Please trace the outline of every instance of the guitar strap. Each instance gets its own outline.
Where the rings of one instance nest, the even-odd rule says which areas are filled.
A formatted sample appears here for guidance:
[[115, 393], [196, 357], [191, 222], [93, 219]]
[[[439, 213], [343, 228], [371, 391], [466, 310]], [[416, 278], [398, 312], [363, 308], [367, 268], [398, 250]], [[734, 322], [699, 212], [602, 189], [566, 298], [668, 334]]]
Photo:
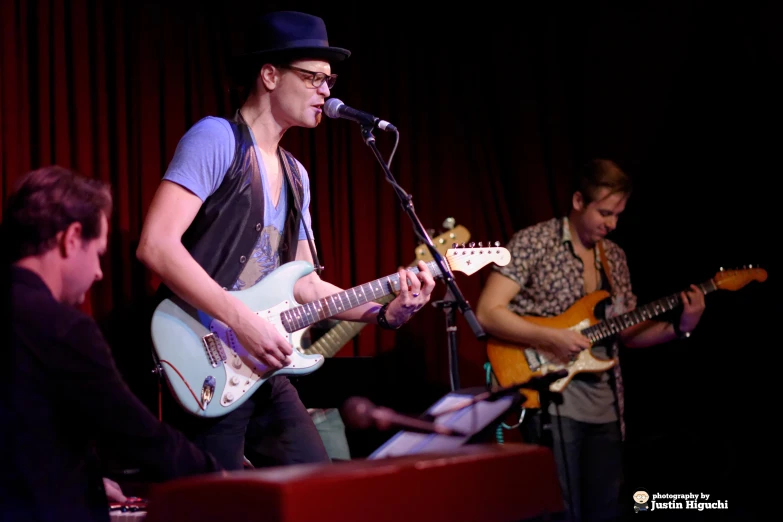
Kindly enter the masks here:
[[603, 246], [603, 241], [599, 241], [596, 246], [598, 251], [602, 268], [606, 276], [609, 283], [610, 289], [613, 296], [615, 295], [615, 290], [611, 274], [611, 269], [607, 259], [605, 253]]
[[[288, 152], [278, 145], [278, 154], [280, 162], [284, 169], [293, 195], [296, 208], [300, 216], [299, 224], [303, 224], [303, 219], [302, 206], [299, 192], [296, 187], [303, 186], [302, 179], [297, 166], [295, 158]], [[315, 269], [319, 274], [324, 268], [320, 263], [318, 259], [313, 240], [311, 236], [309, 228], [305, 225], [305, 229]], [[242, 115], [240, 109], [236, 111], [235, 119], [247, 125]]]
[[[611, 385], [613, 389], [616, 398], [615, 407], [620, 422], [621, 436], [624, 441], [625, 439], [626, 427], [624, 417], [624, 396], [622, 391], [623, 387], [622, 375], [619, 364], [615, 364], [612, 369], [611, 377], [613, 381]], [[612, 296], [616, 297], [615, 288], [612, 279], [610, 266], [606, 257], [603, 245], [603, 241], [598, 241], [597, 247], [602, 267], [608, 279]], [[619, 356], [615, 352], [615, 357], [619, 360]]]
[[[302, 210], [302, 206], [300, 196], [295, 179], [299, 182], [298, 185], [301, 186], [302, 182], [296, 161], [292, 154], [278, 146], [278, 153], [289, 183], [289, 186], [293, 193], [296, 208], [300, 216], [300, 224], [304, 224], [304, 218]], [[314, 263], [315, 270], [319, 273], [325, 268], [320, 263], [315, 249], [314, 242], [310, 233], [309, 227], [305, 225], [304, 227], [306, 232], [308, 243]], [[294, 172], [296, 176], [294, 179]]]

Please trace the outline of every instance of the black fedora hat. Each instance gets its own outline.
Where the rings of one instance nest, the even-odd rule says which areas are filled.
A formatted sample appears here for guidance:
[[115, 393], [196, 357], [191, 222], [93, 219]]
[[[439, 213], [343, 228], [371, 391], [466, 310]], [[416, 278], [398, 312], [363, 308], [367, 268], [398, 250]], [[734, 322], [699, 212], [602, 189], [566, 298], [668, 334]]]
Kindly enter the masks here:
[[265, 60], [279, 57], [294, 58], [311, 58], [324, 59], [330, 62], [339, 62], [349, 57], [351, 53], [346, 49], [330, 46], [328, 41], [326, 27], [324, 21], [319, 17], [297, 11], [275, 11], [262, 16], [251, 32], [249, 51], [236, 58], [249, 58]]

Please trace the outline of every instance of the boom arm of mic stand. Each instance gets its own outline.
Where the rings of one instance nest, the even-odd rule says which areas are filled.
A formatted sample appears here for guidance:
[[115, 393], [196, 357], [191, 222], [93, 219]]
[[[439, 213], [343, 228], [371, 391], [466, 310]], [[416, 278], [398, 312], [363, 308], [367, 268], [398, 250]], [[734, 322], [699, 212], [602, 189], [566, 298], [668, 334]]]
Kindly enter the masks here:
[[408, 215], [414, 227], [414, 231], [427, 246], [434, 260], [440, 268], [444, 280], [460, 310], [467, 321], [477, 339], [485, 340], [488, 336], [479, 323], [472, 309], [457, 286], [450, 269], [442, 256], [437, 250], [415, 212], [411, 197], [397, 184], [387, 164], [380, 153], [375, 142], [375, 138], [372, 133], [373, 126], [362, 126], [362, 135], [365, 142], [370, 148], [381, 165], [385, 173], [387, 179], [393, 187], [403, 208]]

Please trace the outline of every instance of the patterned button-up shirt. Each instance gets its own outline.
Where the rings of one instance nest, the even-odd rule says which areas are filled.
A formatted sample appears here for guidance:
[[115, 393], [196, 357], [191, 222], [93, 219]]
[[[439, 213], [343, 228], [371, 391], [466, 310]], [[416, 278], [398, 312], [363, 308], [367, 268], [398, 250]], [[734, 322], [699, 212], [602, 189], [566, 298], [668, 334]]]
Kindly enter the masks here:
[[[517, 283], [521, 289], [512, 299], [507, 307], [517, 315], [531, 315], [549, 317], [560, 315], [579, 299], [585, 296], [584, 268], [582, 260], [573, 252], [568, 218], [553, 218], [521, 230], [513, 235], [507, 246], [511, 256], [511, 262], [501, 267], [495, 265], [494, 269]], [[614, 242], [604, 239], [603, 244], [608, 264], [613, 296], [611, 306], [606, 307], [606, 318], [636, 308], [637, 300], [632, 291], [629, 271], [624, 251]], [[624, 405], [621, 371], [615, 342], [612, 348], [617, 364], [613, 367], [617, 404], [623, 435], [626, 431], [623, 419]], [[600, 256], [596, 256], [596, 264], [601, 268]]]

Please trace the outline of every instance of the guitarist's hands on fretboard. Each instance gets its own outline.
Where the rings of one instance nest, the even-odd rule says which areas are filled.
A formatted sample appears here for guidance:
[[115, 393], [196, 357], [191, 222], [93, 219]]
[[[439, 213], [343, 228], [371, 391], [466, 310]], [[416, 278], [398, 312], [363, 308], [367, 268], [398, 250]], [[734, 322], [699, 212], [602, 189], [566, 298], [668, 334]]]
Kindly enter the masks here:
[[[364, 328], [368, 323], [348, 321], [341, 321], [306, 348], [301, 351], [307, 354], [320, 354], [327, 358], [332, 357]], [[464, 244], [470, 240], [470, 232], [462, 225], [454, 226], [454, 218], [449, 218], [444, 221], [444, 227], [450, 225], [450, 229], [431, 239], [436, 249], [441, 255], [445, 255], [448, 249], [455, 244]], [[419, 260], [427, 262], [434, 260], [427, 244], [419, 244], [415, 250], [416, 259], [410, 263], [409, 267], [415, 266]], [[399, 293], [399, 289], [393, 288], [393, 294], [375, 300], [381, 304], [392, 301]]]
[[681, 298], [683, 305], [683, 310], [679, 320], [679, 328], [681, 332], [686, 333], [692, 332], [698, 324], [705, 310], [705, 294], [693, 283], [688, 290], [681, 292]]

